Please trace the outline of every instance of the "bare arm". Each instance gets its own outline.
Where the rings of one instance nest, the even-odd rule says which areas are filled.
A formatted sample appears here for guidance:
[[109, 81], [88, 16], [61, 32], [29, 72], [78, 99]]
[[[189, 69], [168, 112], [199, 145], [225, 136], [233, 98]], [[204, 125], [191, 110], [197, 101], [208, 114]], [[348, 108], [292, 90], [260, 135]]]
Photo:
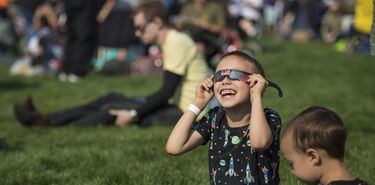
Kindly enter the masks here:
[[106, 1], [99, 12], [96, 18], [99, 23], [103, 23], [106, 19], [112, 10], [115, 4], [115, 0], [106, 0]]
[[250, 121], [251, 127], [250, 131], [249, 136], [251, 143], [253, 149], [257, 151], [263, 151], [267, 149], [272, 143], [273, 138], [270, 127], [265, 116], [264, 110], [262, 102], [262, 96], [264, 92], [267, 87], [268, 83], [261, 75], [257, 74], [256, 75], [252, 75], [249, 79], [251, 90], [250, 89], [252, 106], [251, 109], [251, 116]]
[[190, 111], [186, 111], [188, 112], [185, 112], [176, 125], [169, 137], [166, 146], [166, 150], [169, 154], [174, 155], [179, 155], [187, 152], [199, 146], [204, 142], [203, 138], [198, 132], [194, 131], [191, 129], [197, 116], [192, 112]]
[[[179, 120], [176, 125], [169, 137], [166, 146], [166, 150], [169, 154], [174, 155], [179, 155], [187, 152], [201, 145], [204, 141], [202, 136], [197, 132], [191, 129], [198, 115], [188, 110], [183, 115]], [[196, 106], [201, 110], [205, 107], [213, 96], [213, 93], [211, 89], [213, 86], [212, 77], [200, 83], [197, 87], [195, 99], [192, 103]]]
[[42, 23], [42, 18], [44, 17], [48, 23], [48, 24], [52, 29], [56, 28], [57, 24], [58, 17], [54, 9], [51, 4], [47, 3], [44, 3], [37, 8], [33, 16], [33, 27], [35, 30], [39, 30], [40, 29], [44, 26]]
[[295, 15], [292, 13], [287, 13], [283, 18], [282, 16], [281, 23], [281, 31], [283, 35], [283, 36], [287, 36], [291, 31], [291, 28], [293, 23], [295, 19]]

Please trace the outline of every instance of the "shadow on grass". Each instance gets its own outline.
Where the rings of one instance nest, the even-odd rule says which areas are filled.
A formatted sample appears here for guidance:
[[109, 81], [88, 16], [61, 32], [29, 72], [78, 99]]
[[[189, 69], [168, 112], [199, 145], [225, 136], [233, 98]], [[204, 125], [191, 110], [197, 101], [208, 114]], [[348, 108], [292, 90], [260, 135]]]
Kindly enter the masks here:
[[19, 80], [4, 80], [0, 81], [0, 91], [17, 90], [29, 88], [35, 88], [40, 87], [40, 84], [35, 82], [30, 83], [18, 81]]
[[0, 152], [8, 152], [21, 151], [23, 147], [22, 148], [23, 144], [21, 143], [13, 145], [9, 144], [6, 140], [7, 139], [1, 138], [0, 139]]

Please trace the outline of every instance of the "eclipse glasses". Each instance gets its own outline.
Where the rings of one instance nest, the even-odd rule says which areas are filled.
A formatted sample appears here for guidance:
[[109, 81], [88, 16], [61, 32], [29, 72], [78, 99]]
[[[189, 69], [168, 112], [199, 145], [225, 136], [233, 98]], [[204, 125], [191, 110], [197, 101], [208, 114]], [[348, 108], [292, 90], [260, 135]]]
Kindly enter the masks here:
[[[249, 75], [254, 74], [238, 70], [230, 69], [224, 69], [226, 70], [221, 70], [216, 72], [214, 75], [214, 82], [218, 82], [222, 81], [226, 77], [230, 80], [238, 80], [243, 82], [248, 83], [247, 80], [249, 79]], [[283, 97], [283, 93], [281, 89], [278, 85], [271, 81], [266, 79], [269, 84], [269, 86], [275, 88], [278, 92], [279, 97]]]

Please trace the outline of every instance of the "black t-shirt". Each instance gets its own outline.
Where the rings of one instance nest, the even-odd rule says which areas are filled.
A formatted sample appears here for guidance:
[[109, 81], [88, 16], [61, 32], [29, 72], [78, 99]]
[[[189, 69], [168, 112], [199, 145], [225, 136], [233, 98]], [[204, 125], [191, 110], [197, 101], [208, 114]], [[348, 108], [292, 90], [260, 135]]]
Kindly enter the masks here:
[[273, 136], [273, 141], [270, 147], [266, 150], [262, 152], [257, 152], [251, 149], [251, 142], [247, 136], [251, 127], [247, 126], [236, 128], [232, 128], [228, 126], [224, 110], [220, 108], [214, 108], [209, 111], [205, 117], [201, 119], [194, 129], [202, 135], [205, 141], [205, 145], [209, 140], [209, 171], [211, 184], [217, 185], [222, 184], [233, 185], [237, 184], [246, 185], [265, 184], [274, 185], [279, 184], [279, 175], [278, 171], [279, 165], [279, 148], [280, 150], [279, 138], [281, 125], [281, 121], [278, 113], [270, 109], [265, 109], [265, 114]]
[[348, 181], [338, 181], [330, 182], [329, 185], [368, 185], [368, 183], [358, 178], [354, 179], [356, 180]]

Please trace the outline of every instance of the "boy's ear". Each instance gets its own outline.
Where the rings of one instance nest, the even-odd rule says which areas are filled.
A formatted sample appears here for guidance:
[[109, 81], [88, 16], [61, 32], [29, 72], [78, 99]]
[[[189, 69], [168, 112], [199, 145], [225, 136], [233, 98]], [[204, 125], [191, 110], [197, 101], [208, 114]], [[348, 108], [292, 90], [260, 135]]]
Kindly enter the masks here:
[[318, 150], [312, 148], [308, 148], [305, 153], [306, 153], [307, 156], [310, 162], [312, 162], [313, 165], [317, 166], [321, 164], [321, 158], [320, 154]]

